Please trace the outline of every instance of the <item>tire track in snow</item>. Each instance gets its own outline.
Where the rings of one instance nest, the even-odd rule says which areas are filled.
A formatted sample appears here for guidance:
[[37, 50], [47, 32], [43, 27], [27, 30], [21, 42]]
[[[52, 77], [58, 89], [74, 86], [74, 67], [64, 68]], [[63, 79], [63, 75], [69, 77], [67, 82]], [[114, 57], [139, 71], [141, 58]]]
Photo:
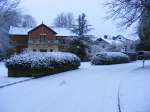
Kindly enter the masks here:
[[31, 79], [27, 79], [19, 81], [18, 81], [11, 83], [3, 85], [0, 85], [0, 89], [11, 86], [21, 83], [33, 80], [34, 79], [36, 78], [29, 78]]

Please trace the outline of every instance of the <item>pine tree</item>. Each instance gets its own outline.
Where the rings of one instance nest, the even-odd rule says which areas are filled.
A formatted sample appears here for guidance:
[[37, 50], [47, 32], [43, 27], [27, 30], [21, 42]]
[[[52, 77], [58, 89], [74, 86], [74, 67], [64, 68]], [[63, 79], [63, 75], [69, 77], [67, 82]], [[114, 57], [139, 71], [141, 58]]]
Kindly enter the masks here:
[[91, 25], [89, 25], [85, 14], [83, 13], [80, 15], [79, 16], [77, 20], [77, 25], [74, 25], [72, 29], [72, 32], [76, 34], [81, 38], [81, 37], [85, 37], [86, 36], [88, 32], [92, 30]]
[[82, 40], [78, 39], [73, 39], [71, 43], [70, 44], [70, 48], [71, 52], [75, 54], [79, 57], [80, 57], [81, 60], [84, 61], [87, 59], [87, 55], [86, 48], [87, 47], [86, 44], [84, 44]]

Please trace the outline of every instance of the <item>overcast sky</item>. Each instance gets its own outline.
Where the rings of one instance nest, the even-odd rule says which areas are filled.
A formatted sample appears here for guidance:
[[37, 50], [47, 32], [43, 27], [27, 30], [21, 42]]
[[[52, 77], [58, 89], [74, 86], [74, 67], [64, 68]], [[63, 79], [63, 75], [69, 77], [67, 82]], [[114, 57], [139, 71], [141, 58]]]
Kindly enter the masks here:
[[121, 34], [129, 38], [136, 38], [134, 37], [136, 36], [131, 34], [133, 33], [131, 29], [128, 31], [119, 29], [116, 24], [112, 21], [107, 21], [103, 18], [105, 17], [107, 12], [107, 8], [103, 6], [104, 0], [22, 0], [21, 7], [23, 7], [23, 12], [26, 13], [30, 14], [35, 18], [39, 25], [43, 20], [43, 22], [48, 25], [52, 25], [54, 19], [57, 15], [58, 14], [62, 12], [71, 12], [76, 16], [84, 12], [87, 16], [89, 21], [89, 24], [93, 25], [94, 31], [93, 29], [92, 33], [98, 36], [101, 36], [105, 34], [113, 35], [113, 36]]

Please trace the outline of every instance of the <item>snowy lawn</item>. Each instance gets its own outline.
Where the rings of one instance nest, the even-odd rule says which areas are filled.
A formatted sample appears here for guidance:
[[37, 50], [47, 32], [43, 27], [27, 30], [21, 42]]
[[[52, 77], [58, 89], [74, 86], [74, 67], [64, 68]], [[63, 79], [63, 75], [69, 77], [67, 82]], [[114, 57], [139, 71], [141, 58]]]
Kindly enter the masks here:
[[31, 78], [8, 78], [8, 71], [3, 62], [0, 62], [0, 87], [10, 84], [18, 82], [29, 79]]
[[[150, 64], [149, 60], [146, 63], [146, 67], [141, 69], [142, 63], [141, 61], [131, 63], [127, 64], [112, 65], [104, 66], [93, 66], [88, 63], [82, 63], [80, 69], [59, 74], [38, 79], [18, 84], [4, 88], [0, 89], [0, 112], [118, 112], [118, 93], [120, 97], [120, 104], [122, 112], [150, 112]], [[1, 71], [6, 68], [0, 67]]]

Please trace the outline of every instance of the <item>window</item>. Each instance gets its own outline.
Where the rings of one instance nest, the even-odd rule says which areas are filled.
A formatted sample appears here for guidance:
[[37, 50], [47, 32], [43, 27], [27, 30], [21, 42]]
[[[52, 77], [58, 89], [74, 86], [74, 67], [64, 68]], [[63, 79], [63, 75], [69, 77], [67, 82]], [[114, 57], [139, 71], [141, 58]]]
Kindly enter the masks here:
[[106, 35], [104, 35], [104, 39], [107, 39], [109, 37]]
[[117, 37], [112, 37], [113, 40], [117, 39], [115, 38]]
[[36, 52], [36, 49], [33, 49], [34, 52]]
[[47, 42], [48, 41], [47, 36], [46, 34], [40, 34], [40, 42]]
[[45, 49], [41, 49], [38, 51], [43, 52], [47, 52], [47, 50]]
[[50, 49], [50, 52], [53, 52], [53, 49]]

